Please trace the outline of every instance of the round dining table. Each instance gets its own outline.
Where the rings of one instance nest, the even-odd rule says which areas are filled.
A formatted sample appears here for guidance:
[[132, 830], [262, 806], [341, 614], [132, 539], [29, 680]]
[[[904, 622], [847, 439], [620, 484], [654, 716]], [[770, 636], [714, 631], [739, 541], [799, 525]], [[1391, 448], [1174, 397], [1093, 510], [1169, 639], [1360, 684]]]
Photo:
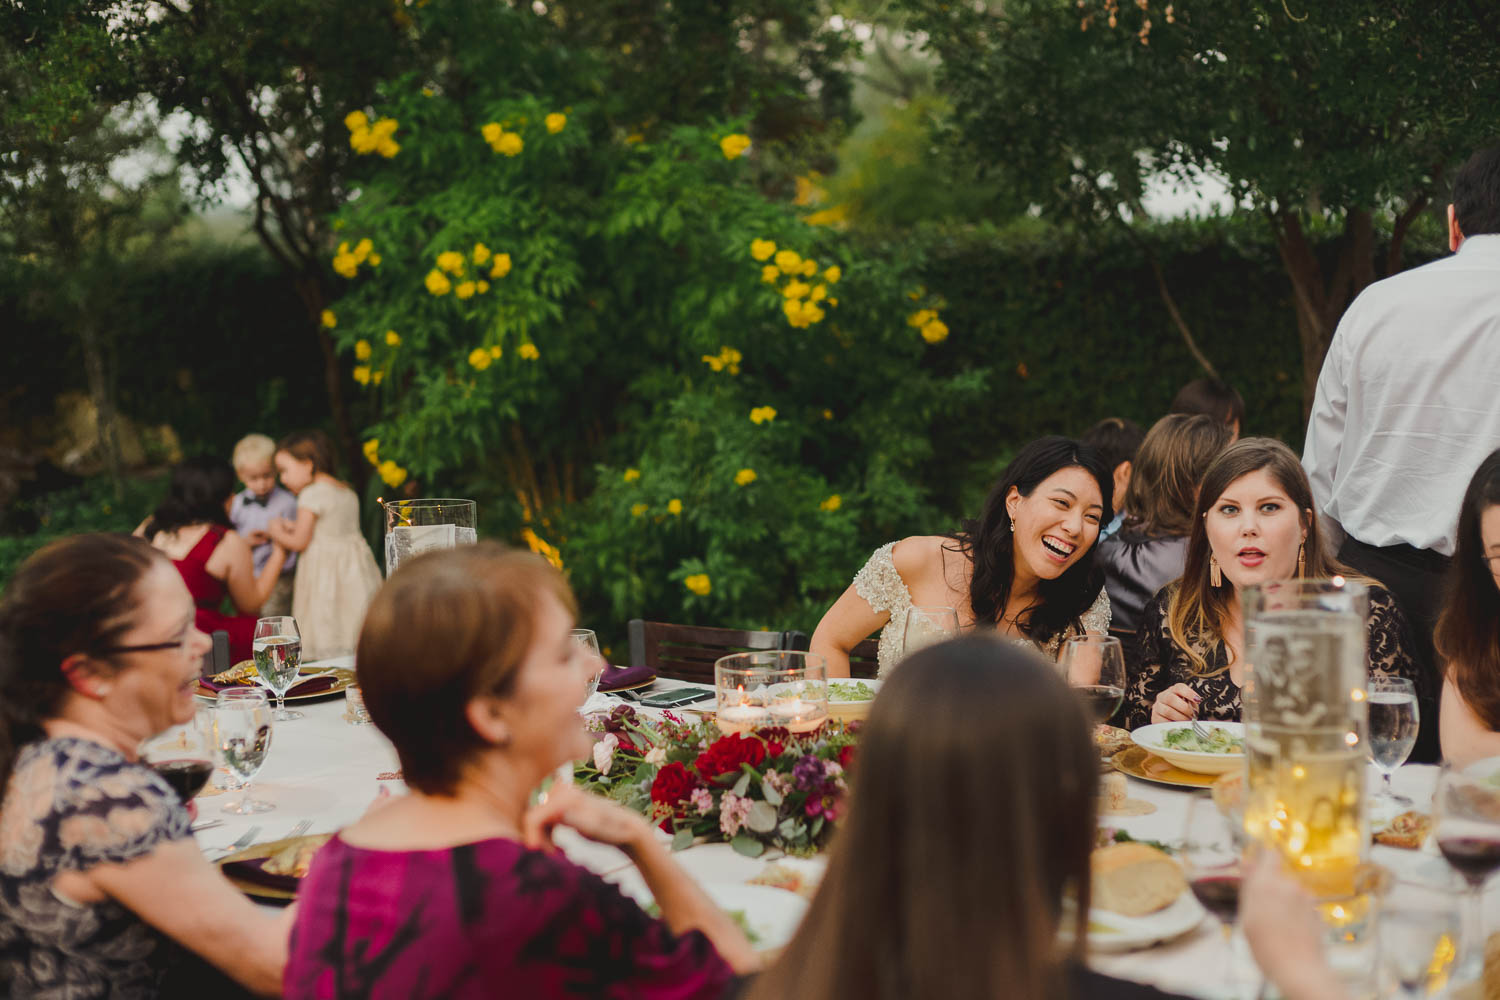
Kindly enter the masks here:
[[[295, 833], [331, 833], [357, 820], [382, 792], [401, 794], [405, 788], [395, 750], [374, 725], [354, 723], [342, 696], [291, 702], [304, 718], [275, 724], [266, 762], [252, 784], [253, 796], [274, 806], [270, 811], [248, 815], [226, 814], [221, 806], [239, 797], [239, 790], [221, 790], [227, 773], [221, 768], [209, 788], [197, 798], [196, 842], [210, 859], [217, 860], [233, 850], [278, 840]], [[1241, 937], [1229, 938], [1207, 914], [1196, 926], [1175, 938], [1128, 951], [1092, 952], [1089, 963], [1100, 972], [1195, 997], [1255, 999], [1262, 989], [1260, 978]], [[1180, 843], [1191, 797], [1208, 792], [1167, 786], [1133, 778], [1128, 779], [1128, 796], [1155, 807], [1144, 815], [1101, 816], [1100, 823], [1127, 832], [1133, 839]], [[1388, 869], [1396, 878], [1382, 905], [1398, 906], [1409, 887], [1443, 887], [1457, 893], [1459, 883], [1430, 843], [1419, 851], [1372, 846], [1370, 859]], [[747, 883], [780, 859], [773, 851], [754, 859], [739, 854], [723, 843], [699, 843], [674, 855], [688, 872], [707, 887]], [[623, 852], [560, 829], [557, 842], [568, 858], [643, 899], [644, 886]], [[1395, 790], [1416, 802], [1415, 808], [1428, 813], [1438, 768], [1408, 764], [1394, 775]], [[1378, 942], [1370, 942], [1343, 960], [1359, 979], [1360, 966], [1378, 965]], [[626, 703], [620, 696], [598, 693], [584, 707], [593, 712]], [[1494, 927], [1500, 915], [1500, 894], [1489, 892], [1485, 898], [1486, 927]], [[353, 664], [346, 658], [307, 665], [306, 671]], [[1371, 766], [1368, 787], [1373, 796], [1380, 777]], [[817, 871], [823, 859], [794, 862]], [[682, 682], [659, 680], [657, 686], [685, 686]]]

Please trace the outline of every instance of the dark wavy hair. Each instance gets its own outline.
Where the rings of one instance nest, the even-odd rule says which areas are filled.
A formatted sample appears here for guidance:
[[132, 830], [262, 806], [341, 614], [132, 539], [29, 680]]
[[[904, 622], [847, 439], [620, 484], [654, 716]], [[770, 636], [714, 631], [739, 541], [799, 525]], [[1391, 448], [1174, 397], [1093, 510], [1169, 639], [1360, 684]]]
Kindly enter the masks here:
[[1436, 629], [1435, 647], [1446, 662], [1446, 672], [1472, 710], [1490, 729], [1500, 729], [1500, 587], [1486, 562], [1480, 521], [1487, 508], [1500, 503], [1500, 449], [1485, 458], [1469, 482], [1459, 513], [1455, 551], [1447, 573], [1445, 601]]
[[229, 464], [216, 457], [204, 455], [187, 459], [173, 469], [167, 496], [155, 510], [145, 526], [145, 535], [148, 540], [158, 532], [170, 532], [189, 525], [206, 523], [226, 527], [232, 527], [226, 511], [226, 502], [236, 491], [235, 475]]
[[[1025, 445], [1016, 456], [989, 493], [979, 518], [966, 520], [952, 537], [957, 550], [971, 559], [970, 603], [976, 623], [998, 624], [1010, 595], [1015, 573], [1013, 539], [1006, 499], [1012, 486], [1028, 498], [1042, 481], [1064, 468], [1080, 467], [1094, 478], [1100, 490], [1104, 510], [1101, 524], [1113, 519], [1113, 476], [1095, 450], [1067, 437], [1047, 436]], [[1040, 581], [1037, 602], [1019, 615], [1018, 628], [1031, 639], [1042, 644], [1078, 621], [1096, 599], [1103, 586], [1103, 573], [1094, 565], [1097, 540], [1057, 579]]]
[[163, 555], [143, 539], [118, 534], [85, 534], [54, 541], [29, 557], [11, 579], [0, 607], [0, 794], [6, 786], [19, 751], [27, 744], [44, 738], [43, 722], [57, 715], [70, 688], [61, 667], [64, 660], [77, 653], [101, 656], [131, 627], [137, 604], [136, 585]]
[[[1099, 766], [1082, 705], [1050, 666], [1033, 652], [991, 638], [970, 636], [921, 649], [893, 674], [874, 702], [854, 760], [849, 808], [824, 879], [798, 932], [776, 961], [748, 989], [749, 1000], [866, 1000], [870, 998], [1058, 998], [1067, 994], [1064, 961], [1082, 963], [1090, 896], [1090, 859], [1094, 841]], [[973, 763], [1017, 758], [1048, 762], [1048, 767], [1007, 767], [987, 775]]]
[[1455, 216], [1464, 237], [1500, 233], [1500, 143], [1495, 143], [1477, 151], [1461, 166], [1454, 178], [1452, 201]]

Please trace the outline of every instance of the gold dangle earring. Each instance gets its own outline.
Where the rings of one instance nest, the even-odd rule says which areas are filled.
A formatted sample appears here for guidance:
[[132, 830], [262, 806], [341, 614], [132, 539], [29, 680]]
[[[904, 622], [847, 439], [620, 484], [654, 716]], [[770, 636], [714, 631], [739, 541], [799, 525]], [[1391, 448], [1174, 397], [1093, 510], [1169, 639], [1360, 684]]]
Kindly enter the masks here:
[[1297, 563], [1297, 577], [1302, 578], [1305, 574], [1305, 565], [1304, 544], [1299, 544]]
[[1222, 586], [1222, 575], [1220, 567], [1215, 556], [1211, 553], [1209, 571], [1210, 585], [1215, 588]]

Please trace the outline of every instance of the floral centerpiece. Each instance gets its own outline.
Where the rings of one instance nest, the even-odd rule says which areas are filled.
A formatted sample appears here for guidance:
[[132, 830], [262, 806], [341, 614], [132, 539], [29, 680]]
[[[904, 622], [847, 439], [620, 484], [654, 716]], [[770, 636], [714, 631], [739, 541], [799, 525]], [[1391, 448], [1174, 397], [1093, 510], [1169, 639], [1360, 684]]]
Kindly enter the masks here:
[[699, 836], [726, 841], [739, 853], [756, 858], [769, 847], [805, 856], [826, 845], [844, 808], [847, 789], [846, 774], [853, 758], [858, 726], [825, 725], [818, 733], [794, 734], [781, 727], [723, 735], [712, 721], [691, 724], [668, 712], [656, 721], [624, 705], [590, 716], [587, 724], [596, 741], [591, 759], [577, 764], [574, 781], [642, 813], [674, 836], [673, 849], [685, 848]]

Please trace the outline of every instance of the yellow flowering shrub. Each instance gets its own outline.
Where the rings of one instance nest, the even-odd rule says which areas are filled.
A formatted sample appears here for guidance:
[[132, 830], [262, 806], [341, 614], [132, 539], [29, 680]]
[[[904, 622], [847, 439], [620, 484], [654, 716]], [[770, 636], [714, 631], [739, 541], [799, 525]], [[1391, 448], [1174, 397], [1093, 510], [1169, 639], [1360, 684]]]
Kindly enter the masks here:
[[833, 512], [839, 510], [842, 505], [842, 497], [836, 493], [828, 497], [819, 504], [820, 510], [827, 512]]
[[368, 385], [371, 379], [371, 368], [367, 365], [358, 365], [353, 368], [351, 374], [355, 381], [362, 385]]
[[387, 330], [384, 338], [387, 345], [391, 347], [399, 347], [401, 343], [401, 339], [398, 333], [394, 330]]
[[425, 279], [425, 287], [434, 296], [446, 295], [452, 288], [451, 282], [440, 270], [434, 269], [429, 271]]
[[639, 502], [631, 506], [631, 515], [638, 518], [643, 516], [649, 508], [647, 504]]
[[354, 354], [357, 359], [362, 361], [367, 360], [371, 357], [372, 349], [371, 344], [366, 340], [362, 338], [356, 341], [354, 348]]
[[377, 473], [386, 485], [393, 488], [400, 486], [408, 478], [408, 471], [391, 460], [387, 459], [381, 462], [377, 468]]
[[509, 253], [501, 253], [495, 255], [493, 264], [489, 273], [491, 278], [499, 278], [504, 277], [510, 273], [512, 266], [511, 257]]
[[735, 474], [734, 479], [735, 484], [742, 487], [747, 486], [752, 483], [758, 478], [756, 473], [753, 469], [747, 468], [742, 468]]
[[379, 443], [379, 439], [371, 438], [363, 443], [362, 450], [365, 457], [372, 465], [379, 465], [379, 460], [378, 455]]
[[706, 596], [712, 592], [711, 578], [703, 572], [686, 576], [683, 581], [685, 587], [693, 593], [699, 596]]
[[477, 287], [475, 282], [471, 281], [463, 281], [454, 287], [454, 295], [459, 299], [466, 300], [472, 297], [476, 292]]
[[761, 276], [762, 283], [769, 283], [773, 284], [778, 280], [781, 275], [780, 270], [774, 265], [766, 265], [762, 267]]
[[640, 470], [635, 468], [628, 468], [623, 473], [622, 478], [625, 483], [632, 483], [640, 480], [641, 476]]
[[489, 350], [485, 348], [475, 348], [468, 356], [468, 363], [475, 369], [481, 371], [488, 369], [495, 359]]
[[933, 319], [922, 326], [921, 333], [923, 340], [930, 344], [936, 344], [946, 339], [950, 333], [947, 325], [938, 319]]
[[747, 151], [751, 144], [749, 137], [743, 134], [731, 134], [723, 138], [719, 144], [724, 157], [730, 160], [738, 159]]
[[322, 324], [325, 328], [334, 329], [337, 325], [337, 317], [333, 311], [325, 308], [321, 312], [320, 320]]
[[775, 408], [770, 406], [762, 406], [754, 408], [750, 412], [750, 419], [752, 423], [758, 425], [772, 421], [776, 418], [777, 412]]
[[549, 134], [556, 134], [562, 131], [566, 125], [567, 119], [565, 114], [555, 112], [547, 115], [544, 121], [545, 128]]
[[783, 249], [775, 253], [774, 258], [775, 265], [783, 272], [788, 274], [800, 273], [802, 259], [800, 255], [791, 249]]
[[520, 345], [517, 349], [518, 356], [524, 360], [533, 361], [539, 359], [540, 355], [539, 349], [532, 343], [527, 342]]
[[680, 516], [683, 509], [683, 505], [680, 498], [673, 498], [668, 501], [667, 510], [670, 515], [676, 516]]
[[474, 245], [472, 253], [472, 261], [477, 266], [482, 265], [489, 261], [492, 255], [491, 251], [483, 242], [479, 242]]
[[776, 243], [771, 240], [758, 238], [751, 241], [751, 257], [758, 262], [764, 262], [771, 258], [776, 252]]
[[464, 273], [466, 264], [463, 254], [455, 251], [446, 251], [437, 255], [436, 262], [438, 268], [443, 271], [458, 277]]

